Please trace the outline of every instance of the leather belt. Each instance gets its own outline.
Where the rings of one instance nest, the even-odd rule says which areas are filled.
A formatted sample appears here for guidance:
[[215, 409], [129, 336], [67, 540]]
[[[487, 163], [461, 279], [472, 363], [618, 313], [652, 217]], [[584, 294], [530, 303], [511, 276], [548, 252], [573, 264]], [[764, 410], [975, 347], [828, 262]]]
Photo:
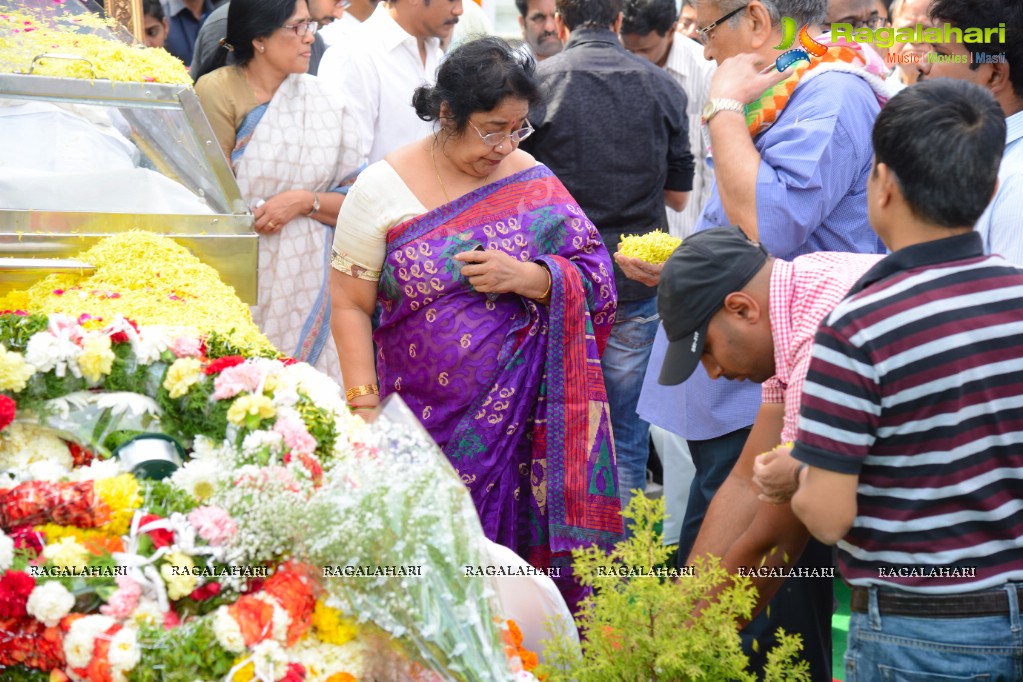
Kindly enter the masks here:
[[[1008, 593], [1002, 588], [969, 593], [928, 595], [878, 590], [877, 595], [878, 609], [881, 615], [898, 615], [918, 617], [940, 617], [945, 618], [1005, 615], [1009, 613]], [[869, 591], [861, 587], [853, 587], [850, 606], [853, 612], [868, 613]], [[1015, 585], [1018, 603], [1023, 605], [1023, 585]]]

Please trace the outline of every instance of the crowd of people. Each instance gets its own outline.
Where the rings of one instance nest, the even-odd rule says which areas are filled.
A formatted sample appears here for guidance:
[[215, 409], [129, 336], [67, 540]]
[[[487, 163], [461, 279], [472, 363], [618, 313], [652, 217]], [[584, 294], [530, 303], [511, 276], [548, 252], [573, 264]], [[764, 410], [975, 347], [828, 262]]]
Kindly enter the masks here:
[[[340, 381], [352, 410], [371, 420], [383, 396], [399, 393], [441, 447], [471, 492], [487, 536], [541, 568], [562, 567], [558, 587], [573, 611], [586, 592], [571, 579], [571, 549], [594, 544], [607, 548], [629, 531], [619, 513], [647, 483], [652, 438], [660, 460], [678, 566], [712, 554], [732, 573], [756, 565], [787, 569], [756, 575], [757, 603], [741, 634], [755, 669], [762, 669], [777, 627], [800, 634], [813, 680], [831, 679], [832, 580], [793, 570], [836, 567], [854, 591], [846, 668], [857, 679], [1021, 679], [1020, 600], [1023, 596], [1023, 350], [1023, 141], [1023, 0], [682, 0], [516, 0], [523, 40], [514, 43], [465, 31], [473, 0], [233, 0], [217, 8], [208, 0], [147, 0], [147, 36], [190, 64], [198, 96], [255, 219], [260, 238], [258, 323], [281, 350], [320, 367]], [[832, 39], [836, 24], [869, 31], [907, 27], [1002, 28], [1005, 42], [896, 42], [890, 47]], [[617, 254], [622, 237], [660, 229], [686, 239], [664, 265]], [[804, 28], [826, 51], [776, 67], [792, 25]]]

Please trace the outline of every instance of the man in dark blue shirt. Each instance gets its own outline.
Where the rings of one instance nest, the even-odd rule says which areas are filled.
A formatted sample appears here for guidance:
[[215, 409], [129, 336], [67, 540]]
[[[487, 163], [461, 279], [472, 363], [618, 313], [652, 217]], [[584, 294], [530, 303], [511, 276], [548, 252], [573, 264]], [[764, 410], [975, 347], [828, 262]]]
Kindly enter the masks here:
[[200, 29], [207, 16], [213, 11], [214, 7], [212, 0], [161, 0], [166, 17], [169, 23], [169, 32], [164, 47], [169, 52], [183, 61], [186, 66], [191, 66], [194, 46]]
[[[645, 59], [628, 53], [618, 40], [623, 0], [556, 0], [556, 21], [566, 45], [563, 51], [543, 61], [536, 70], [544, 89], [546, 104], [531, 111], [529, 119], [537, 131], [524, 147], [557, 175], [599, 231], [609, 252], [614, 253], [622, 236], [667, 229], [666, 204], [681, 212], [692, 188], [694, 165], [689, 145], [686, 94], [670, 75]], [[624, 508], [630, 500], [632, 488], [645, 489], [649, 426], [637, 417], [636, 406], [657, 323], [656, 289], [625, 278], [616, 263], [614, 267], [618, 299], [616, 322], [602, 360], [616, 447], [620, 493]]]

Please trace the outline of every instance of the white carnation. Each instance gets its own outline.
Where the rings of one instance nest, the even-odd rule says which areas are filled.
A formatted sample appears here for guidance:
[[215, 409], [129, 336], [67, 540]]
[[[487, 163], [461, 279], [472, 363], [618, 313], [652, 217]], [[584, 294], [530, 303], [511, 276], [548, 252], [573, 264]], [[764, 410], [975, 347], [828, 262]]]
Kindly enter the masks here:
[[246, 648], [245, 641], [238, 624], [230, 614], [225, 606], [220, 606], [214, 614], [213, 625], [213, 630], [218, 642], [228, 651], [232, 653], [242, 653]]
[[108, 656], [108, 660], [113, 671], [124, 673], [133, 670], [141, 658], [141, 651], [138, 645], [135, 629], [126, 627], [118, 631], [111, 640]]
[[252, 656], [256, 678], [267, 680], [282, 680], [287, 673], [289, 660], [287, 654], [278, 642], [270, 639], [256, 644], [253, 648]]
[[45, 481], [59, 481], [63, 479], [70, 473], [68, 469], [62, 466], [58, 462], [52, 461], [37, 461], [29, 465], [26, 472], [28, 480]]
[[8, 570], [13, 563], [14, 555], [14, 540], [0, 530], [0, 572], [4, 572]]
[[194, 439], [193, 443], [191, 456], [193, 460], [212, 460], [220, 463], [229, 462], [233, 459], [233, 447], [226, 441], [220, 443], [204, 435], [199, 435]]
[[81, 376], [77, 361], [78, 357], [81, 353], [81, 348], [72, 340], [66, 331], [57, 336], [50, 333], [41, 332], [34, 335], [30, 338], [26, 347], [25, 362], [35, 367], [41, 372], [55, 370], [56, 376], [63, 378], [69, 369], [74, 376]]
[[97, 458], [92, 461], [89, 466], [78, 468], [71, 472], [70, 480], [79, 482], [101, 480], [115, 477], [122, 473], [119, 459], [113, 458], [105, 460], [101, 460]]
[[111, 617], [99, 615], [89, 615], [75, 621], [71, 626], [63, 643], [66, 662], [72, 668], [84, 668], [88, 666], [93, 656], [96, 638], [117, 622]]
[[43, 623], [48, 627], [55, 627], [63, 617], [70, 613], [75, 604], [75, 597], [60, 583], [56, 581], [46, 581], [36, 586], [32, 591], [27, 601], [26, 608], [27, 613]]

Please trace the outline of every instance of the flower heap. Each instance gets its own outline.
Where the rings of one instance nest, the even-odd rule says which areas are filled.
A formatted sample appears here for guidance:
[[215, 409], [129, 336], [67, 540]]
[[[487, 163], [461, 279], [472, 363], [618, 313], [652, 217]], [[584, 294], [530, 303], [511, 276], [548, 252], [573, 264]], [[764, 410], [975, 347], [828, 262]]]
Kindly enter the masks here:
[[[133, 82], [153, 82], [191, 85], [192, 81], [183, 63], [164, 50], [148, 49], [141, 45], [132, 46], [113, 37], [124, 33], [114, 21], [103, 19], [89, 12], [74, 13], [75, 5], [66, 6], [63, 0], [54, 0], [50, 7], [34, 10], [0, 11], [0, 72], [27, 73], [31, 67], [34, 75]], [[32, 65], [36, 57], [48, 53], [79, 56], [83, 60], [43, 59]]]
[[[179, 344], [198, 344], [200, 335], [204, 335], [214, 357], [236, 354], [275, 357], [278, 352], [252, 321], [249, 309], [221, 279], [216, 271], [172, 239], [146, 231], [132, 230], [105, 238], [74, 257], [95, 267], [91, 274], [61, 273], [44, 277], [25, 290], [16, 290], [0, 298], [0, 311], [27, 311], [48, 315], [61, 314], [72, 318], [87, 331], [99, 330], [113, 323], [118, 314], [127, 315], [138, 325], [163, 328], [163, 334], [141, 341], [143, 358], [165, 350], [160, 344], [177, 343], [179, 352], [189, 350]], [[92, 337], [89, 359], [97, 362], [94, 371], [110, 360], [102, 337]], [[45, 351], [58, 344], [58, 340], [43, 339]], [[64, 351], [75, 351], [61, 338]]]
[[[454, 585], [455, 564], [480, 562], [463, 533], [473, 508], [457, 477], [427, 444], [394, 424], [371, 428], [347, 410], [336, 383], [308, 365], [285, 359], [218, 354], [207, 337], [191, 336], [179, 327], [141, 326], [119, 315], [100, 327], [92, 316], [0, 314], [0, 572], [0, 669], [5, 679], [65, 680], [157, 682], [203, 679], [271, 682], [308, 680], [429, 679], [449, 665], [465, 674], [487, 664], [497, 678], [521, 657], [516, 648], [502, 649], [484, 585]], [[449, 555], [449, 564], [432, 580], [409, 584], [323, 580], [323, 564], [419, 561]], [[151, 481], [121, 458], [126, 445], [146, 447], [152, 434], [177, 441], [188, 456], [166, 479]], [[423, 603], [451, 604], [455, 623], [434, 623], [437, 614], [409, 608], [410, 598], [394, 601], [396, 590]], [[405, 539], [389, 556], [380, 553], [380, 522], [392, 525], [392, 533]], [[444, 500], [458, 493], [457, 514]]]

